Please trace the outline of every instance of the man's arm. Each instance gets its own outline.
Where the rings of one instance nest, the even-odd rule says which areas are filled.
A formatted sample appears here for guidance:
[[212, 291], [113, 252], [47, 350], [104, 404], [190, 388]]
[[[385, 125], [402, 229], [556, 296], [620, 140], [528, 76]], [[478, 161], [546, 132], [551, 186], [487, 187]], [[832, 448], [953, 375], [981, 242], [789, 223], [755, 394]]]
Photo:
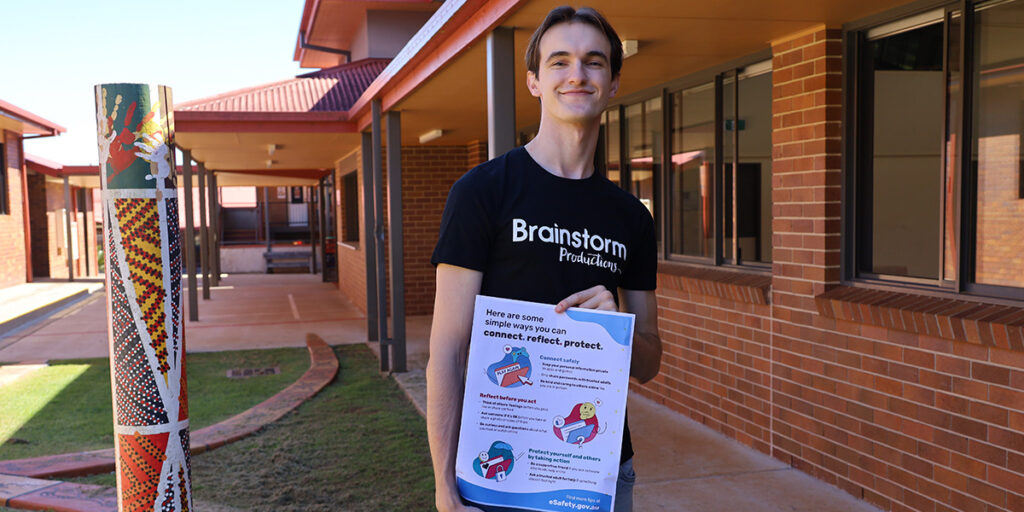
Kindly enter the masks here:
[[653, 379], [659, 373], [662, 354], [662, 345], [658, 329], [657, 318], [657, 306], [656, 295], [653, 290], [631, 290], [619, 288], [620, 311], [627, 312], [634, 314], [636, 319], [632, 352], [630, 375], [635, 378], [641, 383], [645, 383]]
[[449, 265], [441, 264], [436, 269], [436, 291], [432, 325], [429, 343], [429, 359], [426, 371], [427, 391], [427, 429], [436, 485], [435, 504], [440, 512], [472, 510], [479, 509], [464, 507], [461, 503], [455, 480], [455, 465], [464, 389], [464, 377], [467, 361], [475, 299], [480, 290], [482, 279], [482, 272]]
[[576, 307], [627, 312], [635, 315], [635, 324], [630, 375], [642, 383], [647, 383], [659, 373], [662, 353], [662, 346], [657, 324], [657, 305], [655, 292], [651, 290], [631, 290], [620, 288], [619, 293], [620, 304], [617, 308], [612, 294], [602, 284], [573, 294], [559, 302], [554, 309], [560, 314], [570, 307]]

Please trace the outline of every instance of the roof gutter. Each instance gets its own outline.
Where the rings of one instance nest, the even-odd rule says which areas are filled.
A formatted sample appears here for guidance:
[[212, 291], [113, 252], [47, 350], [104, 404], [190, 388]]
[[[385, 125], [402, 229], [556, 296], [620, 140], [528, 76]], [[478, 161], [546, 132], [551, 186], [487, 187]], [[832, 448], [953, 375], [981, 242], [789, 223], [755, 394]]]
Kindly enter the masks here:
[[335, 54], [343, 55], [346, 59], [346, 63], [351, 63], [351, 52], [347, 50], [336, 49], [308, 43], [306, 40], [305, 31], [299, 31], [299, 42], [300, 48]]

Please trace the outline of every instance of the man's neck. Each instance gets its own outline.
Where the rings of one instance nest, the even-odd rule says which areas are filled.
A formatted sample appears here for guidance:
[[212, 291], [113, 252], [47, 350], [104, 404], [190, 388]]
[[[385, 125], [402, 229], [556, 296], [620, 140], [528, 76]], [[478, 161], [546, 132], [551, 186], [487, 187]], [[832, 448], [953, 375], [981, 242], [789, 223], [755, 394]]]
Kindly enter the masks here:
[[594, 173], [594, 158], [599, 128], [599, 120], [595, 120], [588, 126], [553, 122], [542, 118], [538, 134], [525, 147], [532, 158], [547, 171], [557, 176], [572, 179], [586, 179]]

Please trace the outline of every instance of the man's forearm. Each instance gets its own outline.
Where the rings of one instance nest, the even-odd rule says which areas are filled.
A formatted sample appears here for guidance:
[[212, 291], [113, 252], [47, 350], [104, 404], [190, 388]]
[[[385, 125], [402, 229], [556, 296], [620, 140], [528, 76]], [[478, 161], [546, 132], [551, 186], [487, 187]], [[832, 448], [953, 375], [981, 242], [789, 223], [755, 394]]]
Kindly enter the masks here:
[[645, 383], [653, 379], [659, 373], [662, 354], [662, 344], [659, 336], [655, 334], [644, 332], [637, 332], [634, 336], [631, 362], [630, 375], [635, 378], [641, 383]]
[[437, 506], [442, 510], [446, 508], [441, 501], [447, 499], [459, 499], [455, 481], [455, 461], [461, 416], [461, 408], [464, 389], [463, 372], [465, 361], [444, 361], [432, 356], [426, 369], [427, 391], [427, 430], [435, 478]]

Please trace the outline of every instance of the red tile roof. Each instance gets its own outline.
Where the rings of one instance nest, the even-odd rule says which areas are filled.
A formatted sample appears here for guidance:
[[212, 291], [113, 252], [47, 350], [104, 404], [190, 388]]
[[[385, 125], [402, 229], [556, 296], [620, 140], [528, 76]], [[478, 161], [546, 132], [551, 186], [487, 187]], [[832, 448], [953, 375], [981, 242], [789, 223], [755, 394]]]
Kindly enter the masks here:
[[4, 101], [0, 100], [0, 116], [8, 117], [23, 124], [24, 133], [35, 134], [46, 136], [52, 136], [57, 135], [66, 131], [64, 127]]
[[181, 111], [234, 112], [337, 112], [346, 111], [386, 66], [391, 59], [364, 59], [355, 62], [300, 75], [296, 78], [233, 91], [210, 97], [176, 104], [174, 110]]

